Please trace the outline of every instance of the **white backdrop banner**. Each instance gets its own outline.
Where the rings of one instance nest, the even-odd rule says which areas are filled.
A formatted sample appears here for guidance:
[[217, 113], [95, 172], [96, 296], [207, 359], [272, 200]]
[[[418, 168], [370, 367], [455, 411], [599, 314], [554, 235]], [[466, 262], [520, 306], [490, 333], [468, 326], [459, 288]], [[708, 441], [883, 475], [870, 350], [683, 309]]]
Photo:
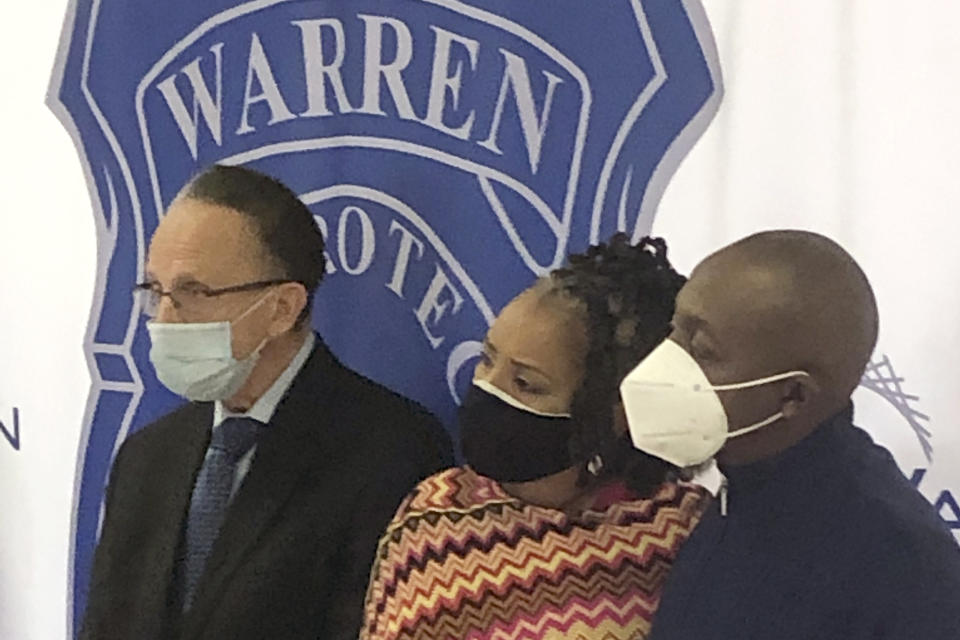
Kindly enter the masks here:
[[[892, 450], [907, 474], [960, 536], [960, 388], [955, 363], [960, 362], [960, 221], [953, 211], [960, 201], [960, 51], [955, 44], [960, 5], [955, 0], [919, 0], [908, 7], [892, 0], [704, 0], [725, 77], [725, 102], [705, 135], [666, 185], [682, 153], [669, 159], [659, 180], [608, 171], [611, 215], [600, 218], [596, 235], [606, 234], [623, 220], [634, 228], [650, 228], [669, 239], [672, 257], [681, 269], [689, 270], [706, 253], [758, 229], [785, 227], [819, 230], [844, 244], [864, 266], [876, 289], [883, 317], [877, 356], [856, 398], [858, 422]], [[96, 445], [101, 465], [87, 466], [90, 413], [85, 409], [91, 380], [83, 354], [98, 336], [86, 332], [94, 281], [99, 281], [95, 317], [102, 301], [102, 282], [112, 261], [108, 217], [114, 203], [123, 211], [128, 181], [150, 179], [145, 163], [127, 175], [115, 161], [84, 163], [89, 194], [66, 137], [51, 114], [39, 108], [64, 3], [18, 3], [15, 19], [4, 21], [0, 47], [6, 60], [16, 60], [5, 75], [2, 137], [14, 149], [0, 161], [7, 183], [0, 197], [0, 513], [4, 515], [3, 543], [0, 545], [0, 637], [19, 640], [63, 640], [70, 637], [75, 598], [76, 541], [84, 469], [104, 471], [118, 434], [108, 431]], [[68, 67], [64, 53], [54, 71], [55, 91], [64, 75], [92, 80], [72, 87], [76, 100], [94, 102], [71, 132], [95, 131], [117, 110], [135, 112], [137, 95], [109, 92], [101, 68], [142, 75], [178, 42], [205, 28], [204, 33], [220, 33], [208, 19], [241, 4], [224, 0], [189, 4], [190, 11], [170, 11], [168, 4], [84, 0], [70, 3], [63, 39], [79, 49]], [[185, 144], [182, 128], [198, 122], [201, 160], [213, 132], [206, 128], [217, 85], [207, 83], [208, 92], [199, 102], [188, 93], [192, 89], [189, 62], [200, 59], [193, 80], [209, 80], [218, 56], [214, 40], [172, 56], [168, 73], [147, 84], [147, 100], [169, 111], [161, 86], [176, 71], [174, 84], [186, 98], [161, 143]], [[533, 106], [541, 114], [550, 76], [562, 79], [564, 89], [577, 83], [521, 36], [493, 36], [506, 49], [529, 60]], [[126, 25], [142, 20], [171, 29], [147, 28], [135, 32], [144, 48], [153, 48], [154, 58], [134, 61], [125, 49], [85, 49], [88, 38], [105, 36], [102, 18]], [[488, 34], [445, 21], [435, 24], [465, 39], [448, 38], [466, 82], [471, 71], [470, 42], [487, 43]], [[514, 252], [517, 272], [533, 277], [529, 265], [554, 259], [554, 242], [524, 254]], [[95, 384], [120, 371], [120, 360], [107, 351], [96, 358], [88, 351]], [[90, 489], [85, 507], [86, 559], [96, 521], [99, 488]], [[333, 260], [356, 270], [363, 253], [333, 239]], [[575, 238], [568, 249], [591, 239], [591, 211], [566, 236], [546, 227], [557, 238]], [[667, 16], [679, 3], [608, 0], [615, 10], [656, 4]], [[405, 226], [386, 239], [407, 242], [414, 261], [416, 229]], [[501, 66], [505, 57], [494, 46], [477, 50], [485, 74], [492, 58]], [[251, 40], [238, 59], [222, 48], [224, 64], [239, 64], [246, 79]], [[265, 64], [277, 64], [273, 31], [262, 35]], [[404, 311], [413, 319], [435, 270], [416, 285], [422, 289]], [[99, 140], [106, 152], [126, 143], [108, 126]], [[488, 94], [494, 115], [502, 76], [494, 65]], [[362, 240], [365, 227], [359, 213], [350, 214], [343, 223]], [[569, 59], [593, 47], [584, 39], [560, 48]], [[527, 36], [539, 29], [537, 17], [514, 15]], [[388, 258], [377, 291], [388, 291], [395, 262]], [[135, 228], [133, 216], [122, 219], [121, 228], [143, 239], [150, 228]], [[625, 58], [650, 76], [650, 60], [619, 56], [611, 74]], [[510, 287], [491, 285], [493, 308], [509, 294]], [[634, 28], [636, 51], [649, 51], [644, 31]], [[430, 77], [424, 77], [412, 100], [426, 100]], [[539, 138], [538, 121], [527, 118], [527, 141]], [[355, 20], [343, 41], [354, 51], [358, 24]], [[336, 235], [343, 207], [329, 213], [329, 227]], [[654, 222], [655, 197], [643, 198], [667, 187]], [[429, 64], [436, 51], [415, 56], [412, 65]], [[151, 187], [141, 202], [149, 211], [157, 196]], [[515, 0], [483, 3], [518, 11]], [[600, 180], [585, 180], [585, 192], [594, 196]], [[569, 16], [552, 11], [556, 25], [570, 24]], [[691, 101], [687, 120], [709, 97]], [[240, 121], [217, 133], [234, 138]], [[254, 113], [271, 107], [267, 98], [251, 106]], [[543, 163], [561, 163], [544, 148]], [[639, 22], [607, 17], [624, 28]], [[327, 95], [327, 106], [338, 109], [338, 96]], [[363, 104], [354, 93], [346, 97], [351, 107]], [[519, 171], [529, 159], [521, 143]], [[539, 212], [521, 219], [542, 225]], [[472, 141], [479, 150], [489, 127]], [[626, 98], [628, 88], [613, 88], [611, 94]], [[263, 1], [245, 4], [263, 9], [275, 3]], [[436, 314], [428, 325], [439, 338]], [[524, 140], [523, 125], [517, 122], [517, 140]], [[467, 121], [444, 121], [452, 130]], [[163, 178], [171, 189], [181, 177]], [[513, 110], [502, 115], [503, 124], [515, 117]], [[434, 244], [417, 235], [427, 252]], [[254, 85], [251, 96], [269, 91]]]

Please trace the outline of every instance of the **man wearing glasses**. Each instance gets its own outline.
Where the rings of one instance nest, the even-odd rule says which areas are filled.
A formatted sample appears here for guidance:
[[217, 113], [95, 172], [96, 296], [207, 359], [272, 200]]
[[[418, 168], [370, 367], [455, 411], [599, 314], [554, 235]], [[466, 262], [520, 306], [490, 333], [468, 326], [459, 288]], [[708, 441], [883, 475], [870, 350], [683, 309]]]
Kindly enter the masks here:
[[135, 289], [148, 320], [152, 362], [160, 382], [190, 402], [131, 436], [118, 451], [109, 483], [105, 516], [81, 638], [86, 640], [186, 638], [356, 638], [364, 593], [377, 540], [404, 495], [421, 479], [452, 463], [449, 440], [436, 420], [421, 408], [341, 366], [309, 327], [313, 293], [324, 272], [323, 239], [310, 212], [288, 188], [271, 178], [245, 168], [213, 166], [191, 181], [173, 202], [151, 240], [145, 281]]

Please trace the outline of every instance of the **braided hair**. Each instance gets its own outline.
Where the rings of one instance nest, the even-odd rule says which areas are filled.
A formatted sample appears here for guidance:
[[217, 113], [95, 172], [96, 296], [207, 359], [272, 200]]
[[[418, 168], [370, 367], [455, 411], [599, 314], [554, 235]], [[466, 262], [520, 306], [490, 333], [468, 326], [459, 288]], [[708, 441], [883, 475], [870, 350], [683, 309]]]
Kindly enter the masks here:
[[626, 234], [618, 233], [606, 243], [590, 247], [586, 252], [570, 256], [567, 266], [553, 271], [534, 285], [546, 299], [552, 299], [565, 305], [583, 320], [588, 338], [588, 348], [584, 363], [584, 378], [573, 399], [571, 412], [578, 426], [570, 445], [575, 460], [594, 461], [588, 473], [586, 464], [581, 475], [582, 485], [615, 477], [623, 480], [635, 492], [645, 495], [658, 486], [676, 469], [667, 463], [635, 449], [614, 431], [614, 410], [619, 400], [619, 384], [627, 373], [669, 335], [676, 295], [687, 279], [675, 271], [667, 259], [667, 246], [663, 239], [646, 237], [633, 246]]

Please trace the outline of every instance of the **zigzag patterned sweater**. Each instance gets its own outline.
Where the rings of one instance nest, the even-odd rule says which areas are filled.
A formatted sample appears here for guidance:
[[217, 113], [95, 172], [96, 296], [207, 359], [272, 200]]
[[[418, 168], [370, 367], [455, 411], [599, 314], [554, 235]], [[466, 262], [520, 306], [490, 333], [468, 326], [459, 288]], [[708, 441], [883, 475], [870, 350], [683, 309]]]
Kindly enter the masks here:
[[707, 492], [693, 485], [664, 484], [651, 499], [636, 499], [621, 485], [605, 490], [591, 509], [574, 517], [562, 511], [527, 504], [505, 493], [497, 483], [464, 467], [447, 470], [422, 482], [401, 506], [380, 543], [368, 591], [361, 640], [574, 640], [634, 640], [646, 638], [661, 590], [676, 553], [696, 523], [706, 500]]

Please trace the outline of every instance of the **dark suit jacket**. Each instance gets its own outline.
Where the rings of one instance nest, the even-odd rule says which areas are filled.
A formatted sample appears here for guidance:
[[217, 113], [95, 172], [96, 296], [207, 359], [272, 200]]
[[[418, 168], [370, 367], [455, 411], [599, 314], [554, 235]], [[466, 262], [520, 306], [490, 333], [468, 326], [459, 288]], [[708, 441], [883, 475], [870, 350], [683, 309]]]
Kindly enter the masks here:
[[356, 638], [361, 621], [363, 600], [377, 541], [405, 494], [422, 478], [452, 464], [450, 442], [437, 420], [417, 405], [344, 368], [320, 342], [301, 369], [259, 442], [253, 463], [230, 507], [189, 613], [181, 617], [173, 583], [191, 491], [209, 441], [214, 407], [210, 403], [190, 403], [130, 436], [120, 449], [109, 480], [105, 521], [95, 558], [88, 605], [80, 637], [85, 640], [157, 640], [161, 639], [280, 640]]

